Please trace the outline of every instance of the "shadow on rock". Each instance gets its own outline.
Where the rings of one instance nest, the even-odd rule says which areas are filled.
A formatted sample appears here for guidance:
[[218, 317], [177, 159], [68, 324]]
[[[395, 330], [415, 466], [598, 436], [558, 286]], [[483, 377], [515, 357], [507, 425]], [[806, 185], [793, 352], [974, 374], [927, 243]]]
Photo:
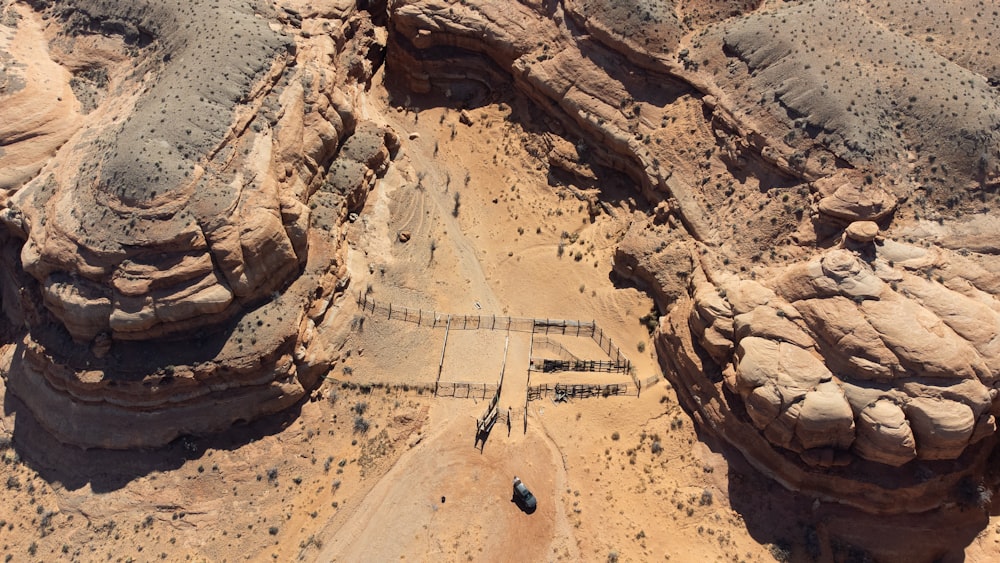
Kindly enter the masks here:
[[290, 426], [299, 417], [305, 398], [286, 410], [248, 423], [237, 423], [226, 431], [206, 436], [182, 436], [162, 448], [132, 450], [82, 449], [61, 443], [41, 427], [29, 410], [18, 398], [7, 392], [4, 397], [4, 410], [7, 415], [14, 415], [16, 423], [13, 435], [13, 448], [23, 462], [48, 483], [58, 483], [70, 490], [76, 490], [89, 484], [93, 493], [104, 493], [121, 489], [134, 480], [153, 473], [178, 469], [189, 460], [200, 459], [207, 450], [236, 450], [248, 444], [277, 433]]
[[956, 497], [956, 502], [934, 511], [916, 514], [876, 515], [788, 490], [749, 465], [741, 454], [728, 446], [720, 449], [729, 464], [729, 495], [731, 507], [742, 516], [747, 530], [756, 541], [768, 547], [778, 561], [897, 562], [929, 561], [960, 562], [965, 560], [964, 550], [989, 523], [987, 512], [980, 507], [963, 503]]

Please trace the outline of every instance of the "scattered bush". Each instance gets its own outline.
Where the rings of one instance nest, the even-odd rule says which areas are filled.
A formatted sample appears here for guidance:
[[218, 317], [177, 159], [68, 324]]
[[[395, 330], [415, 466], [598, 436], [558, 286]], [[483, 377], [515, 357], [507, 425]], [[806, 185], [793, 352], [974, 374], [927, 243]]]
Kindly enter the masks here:
[[770, 553], [775, 560], [781, 562], [786, 562], [791, 560], [791, 550], [789, 546], [783, 543], [781, 544], [771, 544], [767, 546]]
[[354, 418], [354, 432], [363, 434], [368, 432], [370, 427], [370, 422], [362, 416], [359, 415]]

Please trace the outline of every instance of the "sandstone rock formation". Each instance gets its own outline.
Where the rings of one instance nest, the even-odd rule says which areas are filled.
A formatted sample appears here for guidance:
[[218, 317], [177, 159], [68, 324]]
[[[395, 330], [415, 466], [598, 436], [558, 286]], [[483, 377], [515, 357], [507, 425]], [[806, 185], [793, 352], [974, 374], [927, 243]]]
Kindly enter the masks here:
[[[30, 133], [0, 154], [0, 169], [23, 161], [20, 148], [54, 159], [24, 164], [36, 173], [11, 175], [4, 184], [4, 309], [18, 343], [6, 362], [10, 388], [22, 398], [40, 422], [60, 439], [86, 447], [120, 448], [163, 444], [181, 434], [214, 430], [289, 406], [305, 394], [333, 359], [328, 351], [309, 348], [315, 325], [347, 281], [341, 240], [347, 212], [359, 209], [376, 176], [382, 173], [399, 142], [389, 130], [358, 120], [344, 85], [369, 78], [372, 69], [355, 63], [381, 54], [368, 17], [347, 3], [304, 22], [292, 6], [279, 11], [258, 3], [178, 4], [154, 0], [130, 4], [98, 1], [33, 3], [38, 13], [10, 8], [26, 20], [17, 32], [30, 38], [43, 13], [53, 21], [54, 47], [67, 51], [104, 36], [80, 67], [102, 69], [109, 95], [85, 114], [69, 88], [69, 72], [50, 74], [67, 88], [46, 92], [71, 106], [66, 119], [49, 136], [62, 142], [44, 154]], [[11, 73], [25, 84], [5, 94], [13, 98], [38, 91], [38, 73], [18, 74], [16, 66]], [[16, 115], [21, 106], [3, 103], [1, 111]], [[2, 121], [21, 128], [37, 127], [31, 122]], [[45, 104], [35, 104], [37, 112], [50, 111]]]
[[[837, 479], [825, 476], [829, 484], [809, 483], [816, 474], [803, 468], [851, 465], [854, 479], [885, 472], [876, 465], [897, 467], [899, 476], [909, 475], [921, 466], [909, 463], [914, 460], [973, 460], [985, 453], [975, 446], [995, 434], [998, 354], [997, 274], [959, 255], [886, 240], [861, 249], [832, 248], [805, 262], [775, 270], [773, 277], [752, 280], [700, 267], [692, 278], [690, 302], [683, 300], [663, 321], [662, 355], [701, 404], [709, 399], [726, 403], [727, 416], [706, 409], [700, 414], [772, 474], [797, 486], [823, 491], [841, 501], [883, 511], [925, 509], [926, 499], [913, 499], [913, 506], [854, 486], [834, 493]], [[757, 447], [797, 454], [798, 463], [786, 456], [761, 455]], [[760, 433], [755, 443], [741, 442], [751, 428]], [[707, 357], [697, 360], [697, 348], [705, 350]]]

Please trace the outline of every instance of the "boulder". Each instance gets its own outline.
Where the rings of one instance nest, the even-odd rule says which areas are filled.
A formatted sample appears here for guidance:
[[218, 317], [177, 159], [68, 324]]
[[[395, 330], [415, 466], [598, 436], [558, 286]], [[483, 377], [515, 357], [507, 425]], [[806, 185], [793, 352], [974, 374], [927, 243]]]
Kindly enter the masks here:
[[796, 427], [796, 437], [804, 449], [821, 448], [848, 449], [855, 440], [855, 428], [853, 412], [840, 387], [834, 381], [827, 381], [818, 385], [816, 389], [806, 394], [803, 400]]
[[878, 221], [886, 217], [895, 209], [897, 203], [895, 198], [880, 187], [873, 185], [860, 185], [852, 183], [844, 183], [834, 193], [820, 200], [818, 208], [821, 214], [840, 220], [853, 222], [862, 221]]
[[857, 454], [868, 460], [893, 466], [903, 465], [916, 457], [916, 442], [902, 408], [888, 400], [879, 400], [862, 410], [857, 420], [857, 438], [854, 444], [854, 449]]
[[917, 455], [920, 459], [935, 460], [956, 458], [961, 455], [972, 437], [975, 421], [971, 408], [961, 403], [928, 397], [919, 397], [910, 401], [906, 407], [906, 413], [912, 427], [917, 447]]
[[870, 221], [855, 221], [848, 225], [845, 231], [846, 237], [856, 242], [865, 243], [871, 242], [875, 240], [879, 233], [879, 228], [876, 222]]

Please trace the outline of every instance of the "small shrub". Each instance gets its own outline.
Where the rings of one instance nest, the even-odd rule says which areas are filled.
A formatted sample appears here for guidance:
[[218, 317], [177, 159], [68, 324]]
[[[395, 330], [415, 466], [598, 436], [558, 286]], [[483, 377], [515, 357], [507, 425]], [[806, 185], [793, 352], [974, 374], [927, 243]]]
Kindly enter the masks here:
[[958, 501], [961, 506], [970, 508], [975, 507], [981, 509], [988, 509], [992, 502], [992, 491], [982, 483], [977, 483], [970, 477], [966, 476], [956, 485], [956, 496]]
[[769, 551], [776, 561], [783, 562], [791, 561], [791, 551], [790, 547], [784, 544], [771, 544], [767, 546]]
[[360, 402], [353, 405], [352, 409], [355, 413], [359, 415], [363, 415], [367, 410], [368, 406], [366, 402]]
[[371, 423], [362, 416], [359, 415], [354, 418], [354, 432], [363, 434], [368, 432]]
[[277, 535], [279, 531], [279, 528], [275, 526], [271, 526], [268, 530], [269, 534], [272, 535]]
[[619, 432], [616, 431], [611, 434], [611, 438], [613, 441], [617, 441], [620, 439], [620, 435]]

